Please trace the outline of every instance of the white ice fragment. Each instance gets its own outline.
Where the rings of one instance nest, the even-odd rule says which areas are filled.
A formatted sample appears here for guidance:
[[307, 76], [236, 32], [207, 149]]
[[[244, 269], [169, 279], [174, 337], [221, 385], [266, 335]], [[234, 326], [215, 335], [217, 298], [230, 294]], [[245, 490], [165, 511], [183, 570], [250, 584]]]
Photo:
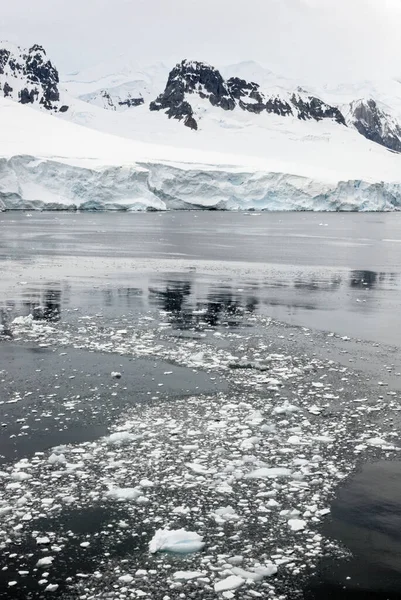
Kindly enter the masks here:
[[287, 401], [285, 401], [282, 405], [278, 406], [273, 409], [273, 414], [275, 415], [286, 414], [290, 414], [299, 411], [299, 408], [296, 406], [291, 404]]
[[126, 431], [121, 431], [111, 434], [105, 438], [106, 443], [112, 445], [120, 445], [131, 442], [139, 438], [138, 437], [138, 436], [133, 434]]
[[281, 467], [275, 468], [260, 468], [253, 471], [247, 474], [246, 478], [256, 479], [261, 478], [272, 478], [287, 477], [291, 476], [291, 470], [287, 468]]
[[378, 447], [390, 445], [387, 442], [381, 438], [376, 437], [378, 438], [376, 438], [371, 438], [367, 440], [366, 441], [367, 444], [371, 446]]
[[57, 454], [53, 453], [49, 456], [48, 461], [48, 463], [53, 464], [66, 464], [66, 462], [67, 462], [65, 457], [64, 454]]
[[178, 571], [173, 574], [173, 579], [180, 581], [187, 581], [191, 580], [196, 579], [205, 575], [205, 573], [204, 572], [196, 571]]
[[36, 542], [38, 545], [42, 545], [49, 544], [50, 542], [50, 538], [46, 536], [42, 536], [44, 537], [38, 537], [36, 538]]
[[17, 327], [21, 327], [21, 328], [25, 327], [27, 328], [32, 327], [33, 321], [33, 316], [31, 313], [30, 315], [17, 317], [12, 321], [11, 326]]
[[246, 581], [244, 579], [235, 575], [233, 575], [215, 583], [214, 589], [217, 593], [236, 589], [243, 585]]
[[205, 466], [198, 463], [186, 463], [186, 467], [198, 474], [206, 474], [210, 472]]
[[46, 588], [43, 590], [46, 592], [53, 592], [57, 590], [59, 586], [58, 584], [48, 584]]
[[151, 481], [147, 479], [143, 479], [139, 481], [139, 486], [143, 488], [149, 488], [154, 487], [155, 484]]
[[294, 531], [300, 531], [306, 528], [306, 521], [299, 519], [290, 519], [288, 522], [288, 524], [291, 530]]
[[158, 551], [181, 553], [189, 553], [196, 552], [202, 549], [204, 546], [203, 538], [198, 534], [194, 532], [189, 532], [184, 529], [176, 530], [164, 530], [158, 529], [149, 544], [149, 549], [152, 554]]
[[231, 506], [223, 507], [215, 510], [212, 514], [218, 524], [223, 524], [229, 521], [234, 522], [240, 520], [239, 516]]
[[38, 561], [36, 564], [37, 567], [43, 566], [47, 566], [52, 564], [54, 560], [54, 557], [48, 556], [47, 556], [38, 560]]
[[277, 572], [277, 567], [272, 564], [264, 567], [257, 567], [251, 571], [243, 569], [239, 567], [233, 567], [231, 570], [233, 574], [246, 580], [249, 579], [253, 581], [261, 581], [265, 577], [269, 577], [275, 575]]
[[134, 577], [128, 574], [127, 574], [119, 577], [118, 580], [123, 583], [131, 583], [134, 579]]
[[113, 487], [107, 492], [107, 496], [112, 499], [120, 501], [124, 501], [137, 500], [141, 495], [141, 489], [137, 487], [126, 487], [128, 488]]
[[113, 372], [115, 371], [111, 372], [111, 377], [114, 378], [119, 379], [123, 376], [122, 375], [120, 372]]
[[16, 471], [11, 474], [11, 478], [16, 481], [22, 481], [31, 479], [32, 476], [28, 473], [21, 471]]

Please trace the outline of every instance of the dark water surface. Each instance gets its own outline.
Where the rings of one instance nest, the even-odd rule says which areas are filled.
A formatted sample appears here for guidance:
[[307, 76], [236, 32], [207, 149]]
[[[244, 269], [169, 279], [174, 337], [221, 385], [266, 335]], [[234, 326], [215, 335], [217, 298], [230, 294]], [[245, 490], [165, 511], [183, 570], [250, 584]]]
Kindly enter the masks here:
[[[160, 325], [160, 315], [176, 337], [197, 340], [226, 330], [236, 336], [255, 315], [267, 315], [285, 323], [354, 338], [348, 342], [337, 338], [327, 349], [322, 337], [299, 338], [298, 347], [348, 365], [350, 361], [371, 380], [385, 379], [393, 390], [400, 390], [401, 282], [401, 214], [289, 214], [255, 213], [182, 212], [138, 214], [0, 214], [0, 319], [7, 342], [0, 342], [0, 458], [3, 463], [58, 445], [98, 439], [107, 433], [117, 414], [135, 404], [158, 401], [167, 390], [169, 402], [201, 392], [207, 394], [227, 390], [227, 383], [211, 372], [172, 365], [167, 361], [108, 354], [81, 347], [63, 349], [33, 344], [22, 345], [7, 338], [13, 317], [31, 314], [39, 321], [74, 327], [86, 324], [82, 319], [93, 318], [102, 325], [147, 331]], [[323, 528], [327, 538], [338, 540], [354, 557], [334, 562], [327, 553], [303, 591], [304, 600], [395, 600], [401, 598], [401, 462], [382, 460], [365, 466], [341, 486]], [[88, 511], [67, 513], [60, 528], [83, 530], [111, 520], [110, 513]], [[65, 552], [66, 576], [72, 563], [86, 564], [81, 549], [73, 547]], [[20, 598], [16, 588], [12, 596], [10, 590], [0, 590], [0, 598]], [[26, 384], [26, 395], [16, 403], [12, 398]], [[399, 421], [395, 415], [391, 433], [398, 435]], [[121, 371], [122, 380], [111, 379], [110, 371]]]
[[0, 307], [24, 306], [29, 311], [39, 302], [53, 310], [65, 308], [85, 309], [89, 304], [93, 312], [119, 313], [125, 310], [145, 311], [154, 306], [181, 305], [188, 315], [200, 306], [214, 313], [228, 307], [247, 306], [283, 321], [358, 338], [398, 345], [401, 327], [401, 215], [397, 213], [383, 214], [243, 213], [178, 212], [149, 214], [33, 214], [29, 217], [24, 214], [8, 213], [0, 215]]

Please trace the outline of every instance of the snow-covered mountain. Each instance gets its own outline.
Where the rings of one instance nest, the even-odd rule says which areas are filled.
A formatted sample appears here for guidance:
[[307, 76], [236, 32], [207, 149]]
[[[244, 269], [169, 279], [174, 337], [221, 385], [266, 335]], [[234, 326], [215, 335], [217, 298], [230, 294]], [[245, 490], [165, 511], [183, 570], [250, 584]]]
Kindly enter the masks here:
[[65, 84], [71, 94], [77, 98], [108, 110], [119, 111], [138, 106], [142, 104], [151, 102], [159, 92], [168, 77], [169, 68], [162, 63], [141, 68], [138, 63], [121, 56], [115, 60], [111, 60], [100, 64], [93, 68], [89, 68], [77, 73], [68, 75], [65, 80]]
[[210, 65], [196, 61], [183, 60], [180, 64], [176, 65], [170, 72], [165, 90], [156, 100], [150, 103], [149, 110], [164, 110], [169, 117], [184, 120], [184, 124], [192, 129], [198, 129], [197, 116], [192, 105], [193, 98], [207, 99], [212, 106], [217, 106], [226, 111], [233, 111], [236, 107], [254, 114], [259, 114], [263, 112], [272, 113], [283, 117], [294, 116], [303, 120], [313, 119], [317, 121], [324, 119], [331, 119], [345, 126], [345, 120], [338, 108], [326, 104], [319, 98], [307, 94], [300, 90], [291, 93], [284, 91], [263, 91], [258, 83], [235, 77], [224, 80], [220, 72]]
[[[170, 70], [162, 64], [146, 70], [124, 61], [114, 70], [113, 63], [70, 76], [60, 85], [57, 71], [38, 45], [27, 51], [6, 47], [0, 55], [4, 56], [0, 76], [0, 209], [35, 209], [128, 210], [189, 208], [291, 210], [388, 210], [401, 208], [401, 154], [387, 149], [399, 150], [401, 105], [396, 92], [401, 87], [398, 82], [387, 82], [385, 86], [365, 84], [360, 87], [315, 88], [281, 78], [253, 63], [243, 63], [220, 70], [201, 62], [184, 60]], [[26, 103], [25, 87], [30, 99]]]
[[[183, 60], [168, 72], [167, 67], [161, 64], [141, 70], [137, 64], [123, 63], [125, 67], [110, 62], [79, 74], [66, 82], [70, 90], [81, 99], [94, 105], [113, 110], [123, 110], [148, 103], [150, 111], [163, 111], [168, 117], [177, 119], [192, 129], [202, 128], [200, 121], [205, 118], [205, 103], [200, 102], [207, 99], [211, 105], [219, 107], [224, 111], [233, 111], [238, 108], [256, 115], [267, 112], [286, 117], [292, 116], [304, 120], [317, 120], [330, 119], [354, 129], [368, 139], [397, 152], [401, 151], [401, 110], [398, 99], [401, 94], [401, 84], [394, 82], [393, 99], [385, 95], [385, 86], [367, 82], [357, 86], [340, 86], [335, 90], [320, 89], [280, 77], [251, 61], [225, 67], [221, 71], [208, 64], [197, 61]], [[259, 124], [255, 118], [255, 125]]]
[[38, 104], [47, 110], [64, 112], [68, 111], [68, 106], [62, 102], [59, 86], [59, 73], [47, 57], [44, 48], [36, 44], [27, 50], [22, 49], [16, 45], [2, 42], [0, 46], [0, 94], [23, 104]]

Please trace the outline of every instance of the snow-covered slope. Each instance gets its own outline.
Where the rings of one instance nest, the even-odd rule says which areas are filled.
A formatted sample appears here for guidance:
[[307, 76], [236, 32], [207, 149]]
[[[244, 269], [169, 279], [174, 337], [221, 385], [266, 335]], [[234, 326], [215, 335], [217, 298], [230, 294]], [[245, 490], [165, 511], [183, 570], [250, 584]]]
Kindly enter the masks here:
[[93, 68], [89, 68], [77, 73], [67, 75], [64, 83], [72, 95], [85, 101], [105, 109], [116, 111], [135, 107], [153, 100], [161, 91], [164, 87], [169, 71], [168, 67], [162, 63], [141, 68], [138, 63], [127, 59], [122, 55], [113, 60], [101, 63]]

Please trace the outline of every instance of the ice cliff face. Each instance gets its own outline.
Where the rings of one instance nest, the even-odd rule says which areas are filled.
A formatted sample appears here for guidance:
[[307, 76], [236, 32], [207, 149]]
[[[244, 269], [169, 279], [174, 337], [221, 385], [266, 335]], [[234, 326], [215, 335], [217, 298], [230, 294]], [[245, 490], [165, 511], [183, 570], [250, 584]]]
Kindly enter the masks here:
[[187, 168], [166, 164], [143, 163], [130, 166], [112, 166], [105, 168], [89, 168], [47, 159], [39, 160], [30, 156], [16, 156], [10, 159], [0, 159], [0, 210], [78, 210], [87, 211], [110, 210], [125, 211], [191, 209], [226, 210], [269, 210], [370, 211], [399, 209], [401, 205], [401, 184], [371, 183], [358, 180], [340, 182], [332, 184], [305, 177], [273, 172], [258, 172], [229, 168]]
[[193, 129], [198, 129], [196, 117], [192, 104], [192, 100], [196, 101], [196, 96], [202, 99], [207, 99], [212, 106], [216, 106], [226, 111], [231, 111], [238, 107], [245, 111], [258, 114], [264, 111], [282, 116], [294, 116], [303, 120], [313, 119], [317, 121], [324, 119], [332, 119], [345, 126], [345, 120], [339, 109], [328, 105], [320, 99], [299, 91], [292, 93], [270, 94], [262, 92], [258, 84], [236, 77], [232, 77], [225, 81], [219, 71], [210, 65], [202, 62], [184, 60], [175, 67], [170, 73], [165, 90], [158, 98], [149, 105], [150, 110], [165, 110], [168, 117], [183, 120], [185, 125]]
[[59, 73], [47, 57], [44, 48], [36, 44], [27, 50], [10, 44], [0, 43], [0, 95], [10, 98], [22, 104], [37, 104], [48, 110], [64, 112], [68, 111], [68, 106], [61, 102], [59, 86]]

